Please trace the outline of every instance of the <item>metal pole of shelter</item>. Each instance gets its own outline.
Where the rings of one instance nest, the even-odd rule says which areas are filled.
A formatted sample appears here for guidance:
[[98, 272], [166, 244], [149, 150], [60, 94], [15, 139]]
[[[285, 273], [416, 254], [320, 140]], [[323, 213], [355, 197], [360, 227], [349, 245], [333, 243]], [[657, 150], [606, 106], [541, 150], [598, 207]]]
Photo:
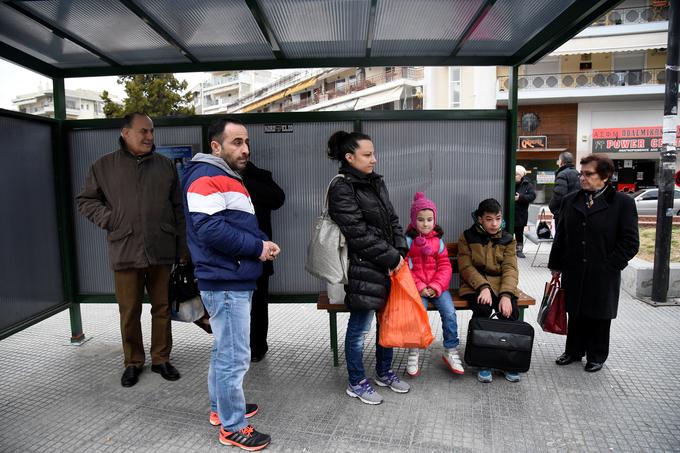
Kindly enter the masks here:
[[678, 124], [678, 85], [680, 70], [680, 0], [672, 0], [670, 4], [667, 55], [665, 74], [665, 94], [663, 128], [663, 142], [660, 161], [658, 189], [658, 199], [652, 293], [652, 303], [666, 303], [669, 284], [670, 263], [670, 256], [674, 195], [674, 175], [676, 163], [676, 132]]
[[72, 230], [70, 221], [71, 215], [69, 207], [71, 202], [70, 195], [70, 182], [63, 122], [66, 118], [66, 102], [64, 77], [53, 77], [54, 116], [57, 122], [53, 136], [54, 159], [53, 164], [55, 168], [55, 185], [62, 272], [64, 299], [70, 303], [69, 310], [71, 329], [71, 343], [81, 343], [86, 339], [82, 330], [82, 322], [80, 306], [75, 300], [75, 282], [72, 247]]
[[515, 204], [515, 174], [517, 139], [518, 109], [518, 78], [519, 66], [514, 66], [509, 68], [508, 83], [509, 81], [508, 112], [507, 129], [506, 134], [507, 138], [506, 151], [506, 166], [505, 177], [506, 181], [505, 208], [506, 230], [511, 233], [514, 233]]

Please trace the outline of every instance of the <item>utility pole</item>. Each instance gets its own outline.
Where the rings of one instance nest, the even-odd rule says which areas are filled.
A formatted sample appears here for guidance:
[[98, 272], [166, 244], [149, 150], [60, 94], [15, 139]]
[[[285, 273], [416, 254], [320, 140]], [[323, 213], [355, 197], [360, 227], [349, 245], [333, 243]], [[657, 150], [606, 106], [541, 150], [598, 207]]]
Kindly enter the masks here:
[[666, 303], [669, 284], [670, 256], [674, 195], [674, 176], [676, 164], [676, 132], [678, 124], [678, 85], [680, 70], [680, 0], [670, 0], [667, 57], [665, 72], [665, 93], [662, 147], [659, 172], [657, 219], [652, 292], [652, 303]]

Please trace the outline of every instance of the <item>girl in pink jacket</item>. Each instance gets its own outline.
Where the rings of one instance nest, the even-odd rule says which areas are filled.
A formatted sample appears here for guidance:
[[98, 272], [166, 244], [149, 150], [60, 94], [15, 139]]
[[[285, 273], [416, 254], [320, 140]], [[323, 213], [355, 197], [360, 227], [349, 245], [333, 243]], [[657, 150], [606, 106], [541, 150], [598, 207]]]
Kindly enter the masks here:
[[[436, 224], [437, 208], [433, 201], [425, 197], [424, 192], [416, 192], [410, 211], [410, 223], [406, 232], [409, 249], [407, 257], [408, 264], [425, 307], [431, 302], [435, 305], [440, 314], [442, 322], [444, 353], [441, 357], [453, 373], [463, 374], [464, 370], [458, 351], [459, 340], [456, 313], [451, 296], [448, 290], [452, 274], [452, 269], [446, 246], [442, 238], [443, 232], [440, 226]], [[419, 349], [409, 349], [406, 372], [410, 376], [417, 376], [419, 372]]]

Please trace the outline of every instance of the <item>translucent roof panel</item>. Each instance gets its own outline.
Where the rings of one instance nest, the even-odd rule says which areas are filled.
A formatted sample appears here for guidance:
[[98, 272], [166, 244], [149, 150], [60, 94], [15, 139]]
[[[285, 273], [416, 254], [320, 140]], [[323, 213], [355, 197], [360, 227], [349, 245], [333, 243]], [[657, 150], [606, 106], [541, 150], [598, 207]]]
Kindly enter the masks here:
[[23, 7], [28, 8], [72, 35], [90, 44], [114, 60], [122, 64], [172, 63], [189, 62], [179, 51], [160, 36], [140, 18], [118, 1], [100, 0], [74, 0], [70, 1], [40, 1], [22, 2]]
[[137, 4], [153, 18], [194, 56], [201, 61], [249, 60], [274, 58], [271, 47], [262, 34], [250, 10], [242, 0], [137, 0]]
[[67, 68], [83, 66], [106, 66], [105, 62], [81, 47], [59, 37], [55, 35], [48, 29], [8, 7], [4, 3], [0, 3], [0, 41], [41, 60], [60, 68]]
[[259, 6], [267, 17], [283, 53], [286, 58], [360, 57], [365, 56], [368, 31], [368, 23], [371, 0], [258, 0]]
[[[575, 2], [575, 0], [498, 0], [463, 46], [458, 54], [460, 56], [482, 56], [486, 55], [501, 56], [512, 56], [526, 43]], [[583, 4], [587, 5], [590, 1], [583, 0]], [[555, 30], [556, 34], [563, 30]]]
[[409, 56], [445, 56], [451, 53], [461, 35], [483, 2], [479, 0], [430, 0], [426, 2], [421, 2], [410, 0], [377, 0], [374, 38], [371, 49], [371, 56], [396, 56], [400, 55]]

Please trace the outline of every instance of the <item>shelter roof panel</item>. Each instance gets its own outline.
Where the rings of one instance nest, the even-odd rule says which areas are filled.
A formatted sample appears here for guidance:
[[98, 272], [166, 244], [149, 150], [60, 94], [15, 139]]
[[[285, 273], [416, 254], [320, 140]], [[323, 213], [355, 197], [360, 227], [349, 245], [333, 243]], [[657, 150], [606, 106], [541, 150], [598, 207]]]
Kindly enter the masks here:
[[[512, 56], [525, 44], [554, 19], [575, 3], [575, 0], [498, 0], [491, 9], [460, 50], [459, 55], [464, 56], [481, 55], [494, 56], [498, 55], [507, 56]], [[562, 30], [554, 30], [557, 35]], [[581, 3], [591, 3], [589, 0]]]
[[372, 56], [395, 56], [399, 55], [418, 56], [426, 55], [439, 56], [445, 56], [450, 54], [467, 25], [482, 4], [483, 0], [470, 0], [453, 2], [448, 0], [432, 0], [427, 2], [426, 7], [420, 2], [409, 0], [378, 0], [376, 18], [376, 31], [372, 46]]
[[258, 0], [258, 4], [267, 17], [283, 53], [288, 58], [322, 58], [345, 57], [361, 57], [365, 56], [371, 0], [323, 0], [319, 1], [299, 0]]
[[27, 54], [60, 68], [67, 68], [85, 66], [105, 66], [106, 64], [88, 51], [72, 43], [57, 36], [50, 30], [15, 11], [3, 3], [0, 3], [0, 37], [1, 41]]
[[271, 47], [264, 37], [249, 9], [242, 0], [193, 0], [189, 2], [185, 0], [137, 0], [138, 5], [156, 20], [200, 61], [245, 60], [272, 59], [274, 56]]
[[20, 2], [23, 6], [75, 36], [93, 45], [109, 57], [122, 64], [157, 63], [182, 63], [190, 61], [150, 27], [139, 17], [119, 2], [106, 0], [73, 0], [71, 1], [40, 1]]

